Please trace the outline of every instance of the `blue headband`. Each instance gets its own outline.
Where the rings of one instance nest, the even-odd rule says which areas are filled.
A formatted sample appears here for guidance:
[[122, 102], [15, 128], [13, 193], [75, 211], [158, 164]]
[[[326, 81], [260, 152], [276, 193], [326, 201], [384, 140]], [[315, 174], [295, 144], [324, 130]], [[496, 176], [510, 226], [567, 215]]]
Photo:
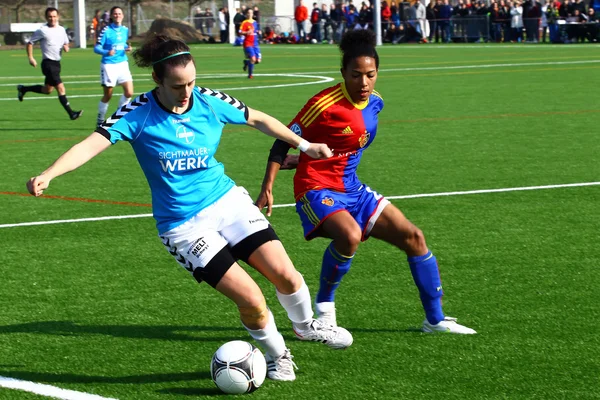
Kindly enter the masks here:
[[190, 54], [190, 52], [188, 51], [182, 51], [184, 52], [180, 52], [169, 55], [157, 61], [151, 63], [154, 65], [161, 62], [174, 57], [181, 55]]

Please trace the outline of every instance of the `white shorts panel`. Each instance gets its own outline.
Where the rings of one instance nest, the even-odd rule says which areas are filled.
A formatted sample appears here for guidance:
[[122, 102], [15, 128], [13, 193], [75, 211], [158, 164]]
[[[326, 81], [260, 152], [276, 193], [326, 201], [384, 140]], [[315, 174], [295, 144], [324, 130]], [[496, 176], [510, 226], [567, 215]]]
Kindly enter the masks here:
[[257, 232], [268, 228], [269, 224], [265, 217], [257, 208], [244, 188], [235, 186], [216, 202], [201, 211], [183, 224], [161, 235], [160, 238], [167, 249], [184, 268], [191, 272], [197, 268], [204, 268], [218, 252], [228, 245], [233, 247], [245, 238]]
[[126, 82], [132, 81], [132, 76], [130, 71], [128, 62], [125, 61], [120, 63], [114, 64], [100, 64], [101, 74], [101, 85], [108, 87], [114, 87], [123, 83]]

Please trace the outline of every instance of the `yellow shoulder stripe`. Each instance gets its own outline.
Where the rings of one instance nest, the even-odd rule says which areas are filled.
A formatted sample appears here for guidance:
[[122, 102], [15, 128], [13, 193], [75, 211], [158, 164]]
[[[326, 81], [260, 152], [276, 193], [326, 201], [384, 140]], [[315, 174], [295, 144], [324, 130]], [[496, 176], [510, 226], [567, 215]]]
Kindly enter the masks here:
[[329, 98], [327, 102], [322, 103], [318, 109], [316, 109], [314, 115], [308, 120], [306, 122], [303, 126], [308, 127], [311, 123], [315, 121], [318, 116], [328, 108], [340, 100], [344, 98], [344, 94], [345, 93], [341, 92], [339, 94], [333, 97]]
[[375, 90], [373, 90], [372, 94], [378, 97], [383, 100], [382, 95], [381, 97], [380, 93]]
[[324, 96], [309, 108], [300, 121], [305, 127], [306, 125], [306, 121], [311, 118], [314, 114], [314, 113], [318, 112], [319, 107], [325, 102], [327, 102], [331, 97], [341, 93], [341, 88], [337, 88], [337, 89], [333, 91], [327, 95]]

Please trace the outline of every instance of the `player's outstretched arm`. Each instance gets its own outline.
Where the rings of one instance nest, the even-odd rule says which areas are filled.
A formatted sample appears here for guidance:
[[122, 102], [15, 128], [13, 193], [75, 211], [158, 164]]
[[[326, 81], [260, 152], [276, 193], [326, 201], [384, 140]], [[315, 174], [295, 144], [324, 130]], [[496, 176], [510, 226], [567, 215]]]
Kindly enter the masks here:
[[310, 143], [297, 135], [278, 120], [262, 112], [249, 108], [249, 112], [247, 124], [257, 129], [270, 136], [283, 141], [296, 148], [302, 151], [312, 158], [319, 159], [326, 159], [331, 157], [332, 153], [328, 146], [322, 143]]
[[49, 185], [51, 180], [66, 173], [76, 169], [106, 149], [111, 146], [111, 142], [99, 133], [95, 132], [85, 139], [68, 150], [62, 155], [47, 169], [39, 175], [30, 179], [26, 184], [29, 193], [37, 197], [42, 195], [44, 191]]

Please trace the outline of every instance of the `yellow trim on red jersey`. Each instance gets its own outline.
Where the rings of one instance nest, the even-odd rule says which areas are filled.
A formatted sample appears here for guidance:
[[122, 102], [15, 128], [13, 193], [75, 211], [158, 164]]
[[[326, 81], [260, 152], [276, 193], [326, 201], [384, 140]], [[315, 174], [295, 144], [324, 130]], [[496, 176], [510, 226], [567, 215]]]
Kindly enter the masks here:
[[308, 127], [311, 123], [315, 121], [318, 116], [322, 113], [329, 107], [336, 103], [340, 100], [344, 98], [344, 97], [343, 93], [340, 93], [334, 97], [330, 97], [327, 102], [322, 103], [317, 113], [313, 114], [315, 115], [309, 119], [303, 126]]
[[341, 93], [341, 88], [339, 87], [320, 99], [308, 109], [306, 113], [301, 117], [300, 122], [305, 126], [309, 125], [305, 122], [314, 116], [315, 112], [320, 114], [322, 112], [321, 105], [325, 102], [329, 100], [332, 96], [336, 96]]
[[364, 103], [360, 104], [355, 103], [351, 98], [348, 93], [344, 83], [341, 84], [342, 92], [348, 101], [356, 108], [360, 110], [362, 110], [367, 107], [369, 103], [369, 99], [367, 99]]

